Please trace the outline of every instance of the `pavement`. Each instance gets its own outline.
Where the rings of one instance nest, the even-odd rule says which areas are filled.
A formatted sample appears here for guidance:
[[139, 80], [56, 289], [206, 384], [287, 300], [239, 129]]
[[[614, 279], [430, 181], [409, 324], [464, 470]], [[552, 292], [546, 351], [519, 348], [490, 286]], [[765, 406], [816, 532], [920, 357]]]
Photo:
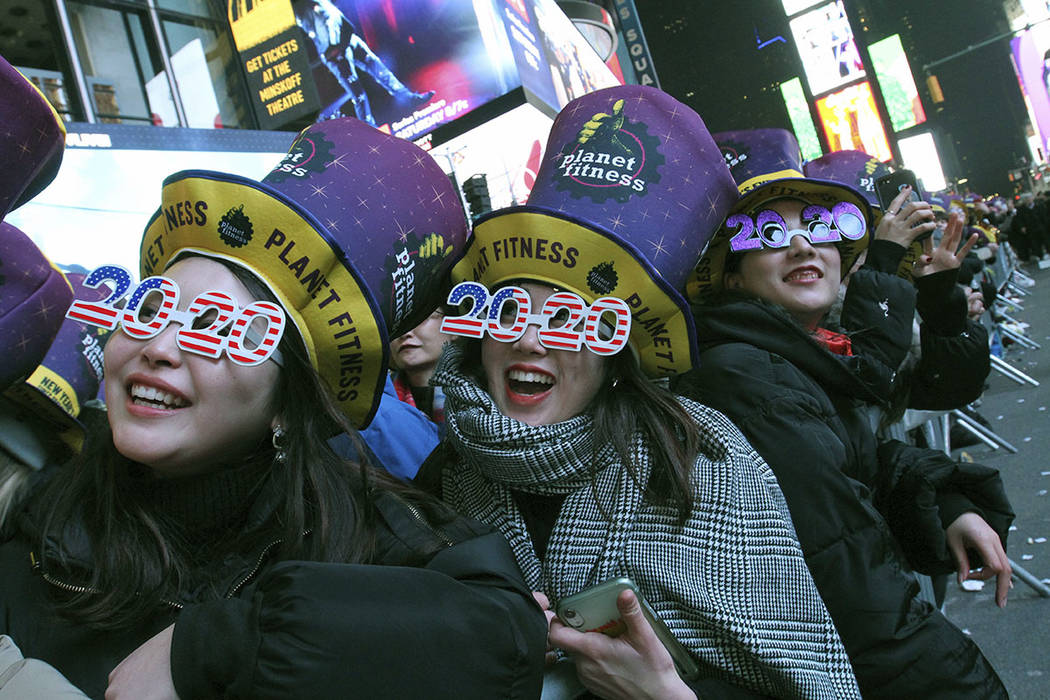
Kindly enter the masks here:
[[[1026, 335], [1044, 347], [1038, 350], [1025, 350], [1014, 344], [1008, 348], [1004, 359], [1042, 384], [1038, 387], [1018, 384], [993, 369], [988, 387], [977, 409], [997, 434], [1018, 448], [1015, 455], [1003, 449], [993, 450], [982, 444], [953, 450], [953, 457], [966, 456], [1000, 470], [1016, 516], [1006, 549], [1011, 560], [1050, 586], [1050, 271], [1032, 264], [1024, 267], [1037, 283], [1021, 301], [1025, 310], [1007, 311], [1015, 319], [1031, 324]], [[951, 577], [943, 609], [946, 616], [974, 639], [1001, 677], [1013, 700], [1050, 700], [1050, 598], [1044, 598], [1015, 576], [1006, 608], [1001, 610], [994, 604], [994, 580], [978, 591], [964, 591]]]

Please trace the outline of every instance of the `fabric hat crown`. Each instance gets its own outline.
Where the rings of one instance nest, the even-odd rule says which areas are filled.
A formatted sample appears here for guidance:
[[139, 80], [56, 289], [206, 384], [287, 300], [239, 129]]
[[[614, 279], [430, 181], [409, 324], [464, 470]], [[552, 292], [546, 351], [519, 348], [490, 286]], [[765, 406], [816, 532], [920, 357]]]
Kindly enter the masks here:
[[[66, 318], [43, 359], [26, 381], [13, 386], [5, 392], [8, 398], [32, 410], [34, 414], [58, 429], [60, 438], [72, 449], [79, 450], [83, 437], [82, 428], [77, 420], [84, 403], [97, 397], [103, 375], [103, 346], [109, 331]], [[72, 285], [75, 298], [98, 302], [109, 295], [107, 291], [83, 286], [85, 275], [78, 273], [67, 273], [66, 278]]]
[[414, 327], [444, 300], [450, 267], [467, 237], [467, 219], [458, 195], [447, 176], [425, 151], [357, 120], [346, 117], [312, 125], [299, 134], [286, 156], [261, 182], [222, 173], [184, 170], [164, 180], [161, 208], [147, 225], [140, 250], [141, 275], [160, 274], [178, 254], [188, 252], [229, 260], [250, 270], [273, 291], [303, 338], [314, 367], [331, 388], [342, 411], [359, 427], [367, 426], [377, 408], [386, 375], [389, 340]]
[[633, 319], [629, 342], [649, 376], [664, 376], [690, 370], [697, 354], [692, 317], [682, 293], [693, 260], [703, 250], [737, 197], [735, 187], [717, 147], [698, 114], [660, 90], [630, 84], [596, 91], [571, 101], [556, 117], [527, 204], [490, 213], [477, 222], [465, 253], [452, 272], [454, 281], [478, 281], [491, 289], [513, 279], [529, 278], [571, 291], [589, 303], [606, 295], [626, 300]]
[[[53, 266], [27, 235], [9, 223], [0, 223], [0, 344], [5, 360], [0, 367], [0, 391], [25, 379], [40, 362], [63, 322], [63, 315], [72, 299], [72, 290], [60, 271]], [[34, 196], [53, 179], [62, 160], [65, 132], [61, 119], [38, 89], [0, 56], [0, 160], [4, 165], [0, 175], [0, 222], [12, 210]]]
[[[771, 200], [789, 198], [798, 199], [830, 209], [838, 202], [845, 201], [857, 207], [865, 218], [866, 230], [864, 236], [855, 240], [844, 238], [835, 244], [839, 248], [843, 275], [847, 273], [857, 258], [867, 247], [872, 225], [872, 212], [867, 198], [850, 184], [806, 176], [803, 169], [801, 151], [793, 133], [783, 129], [755, 129], [716, 133], [714, 137], [737, 185], [739, 197], [731, 213], [751, 213], [758, 207]], [[691, 302], [703, 303], [722, 290], [726, 259], [734, 232], [723, 226], [717, 233], [708, 249], [696, 264], [687, 284], [687, 293]]]
[[872, 207], [881, 208], [875, 188], [875, 180], [892, 172], [889, 166], [876, 158], [862, 151], [852, 150], [835, 151], [805, 163], [804, 174], [807, 178], [828, 180], [850, 185], [864, 196]]

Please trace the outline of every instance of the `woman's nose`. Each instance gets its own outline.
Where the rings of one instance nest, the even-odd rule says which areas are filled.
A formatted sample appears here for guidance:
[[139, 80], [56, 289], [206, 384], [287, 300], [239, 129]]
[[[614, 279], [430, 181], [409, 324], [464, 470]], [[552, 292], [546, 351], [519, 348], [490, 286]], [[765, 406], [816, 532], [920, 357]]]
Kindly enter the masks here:
[[540, 343], [538, 335], [539, 328], [533, 324], [529, 324], [520, 338], [514, 342], [514, 346], [521, 352], [529, 354], [544, 355], [547, 353], [547, 348]]
[[150, 366], [164, 366], [177, 367], [181, 365], [181, 350], [176, 343], [176, 335], [179, 325], [172, 323], [154, 337], [141, 341], [143, 344], [141, 353]]

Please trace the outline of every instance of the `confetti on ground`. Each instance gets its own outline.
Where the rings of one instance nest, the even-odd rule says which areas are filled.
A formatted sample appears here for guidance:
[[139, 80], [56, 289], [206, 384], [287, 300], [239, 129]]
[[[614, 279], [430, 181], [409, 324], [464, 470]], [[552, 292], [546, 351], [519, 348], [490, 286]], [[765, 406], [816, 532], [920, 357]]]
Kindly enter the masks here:
[[1048, 491], [1044, 489], [1042, 491], [1041, 489], [1038, 493], [1039, 496], [1044, 496], [1046, 495]]
[[975, 580], [969, 579], [961, 582], [961, 587], [965, 590], [971, 592], [981, 591], [984, 587], [985, 582], [982, 580]]
[[1036, 543], [1043, 543], [1047, 542], [1047, 538], [1045, 537], [1039, 537], [1034, 539], [1035, 544]]
[[1022, 556], [1022, 560], [1027, 561], [1034, 559], [1034, 555], [1029, 554], [1025, 554], [1023, 555]]
[[1030, 677], [1040, 677], [1043, 675], [1043, 671], [1037, 670], [1028, 670], [1030, 671], [1026, 671], [1026, 675]]
[[1024, 403], [1025, 401], [1024, 397], [1019, 399], [1017, 399], [1017, 403]]
[[1009, 531], [1015, 531], [1018, 529], [1016, 525], [1012, 525], [1009, 527]]
[[1026, 543], [1029, 544], [1034, 544], [1034, 539], [1030, 537], [1026, 539]]
[[997, 418], [997, 420], [1003, 420], [1003, 415], [998, 415]]
[[1023, 440], [1025, 442], [1029, 442], [1033, 439], [1029, 436], [1025, 436]]
[[1038, 411], [1046, 411], [1046, 407], [1044, 406], [1040, 406], [1038, 409]]
[[1041, 474], [1043, 476], [1050, 476], [1050, 471], [1042, 471]]
[[961, 630], [962, 632], [963, 633], [968, 636], [972, 636], [970, 631], [966, 628], [965, 628]]

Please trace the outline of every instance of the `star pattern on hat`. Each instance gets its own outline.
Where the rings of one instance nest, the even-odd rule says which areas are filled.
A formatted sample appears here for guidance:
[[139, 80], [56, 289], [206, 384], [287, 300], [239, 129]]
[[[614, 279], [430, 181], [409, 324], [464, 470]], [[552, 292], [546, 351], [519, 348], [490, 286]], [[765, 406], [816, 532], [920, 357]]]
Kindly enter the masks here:
[[653, 246], [654, 254], [654, 261], [658, 259], [660, 254], [668, 253], [667, 249], [664, 246], [665, 236], [662, 235], [658, 242], [651, 240], [647, 241]]
[[443, 198], [448, 192], [439, 192], [436, 186], [432, 186], [433, 192], [435, 196], [431, 201], [431, 203], [440, 203], [443, 210], [446, 207]]
[[327, 199], [329, 197], [325, 191], [329, 185], [326, 185], [319, 187], [311, 183], [309, 186], [311, 189], [310, 197], [317, 196], [321, 196]]
[[343, 153], [325, 165], [325, 168], [328, 168], [332, 166], [337, 166], [341, 168], [347, 172], [352, 172], [347, 166], [342, 163], [342, 160], [348, 156], [348, 153]]

